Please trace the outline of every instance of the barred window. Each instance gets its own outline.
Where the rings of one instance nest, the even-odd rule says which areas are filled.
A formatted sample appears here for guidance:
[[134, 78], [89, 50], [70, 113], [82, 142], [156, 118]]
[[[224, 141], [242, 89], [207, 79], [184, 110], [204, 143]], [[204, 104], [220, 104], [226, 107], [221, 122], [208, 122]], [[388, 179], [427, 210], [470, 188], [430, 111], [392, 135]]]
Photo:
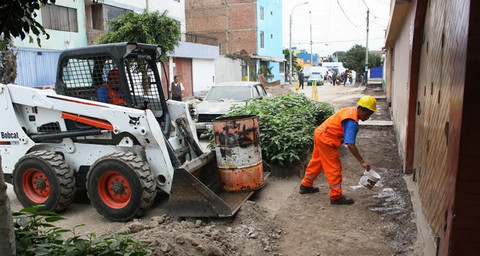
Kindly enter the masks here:
[[55, 5], [45, 5], [41, 8], [42, 16], [42, 24], [45, 29], [49, 29], [63, 31], [78, 32], [77, 11], [76, 9], [72, 8]]

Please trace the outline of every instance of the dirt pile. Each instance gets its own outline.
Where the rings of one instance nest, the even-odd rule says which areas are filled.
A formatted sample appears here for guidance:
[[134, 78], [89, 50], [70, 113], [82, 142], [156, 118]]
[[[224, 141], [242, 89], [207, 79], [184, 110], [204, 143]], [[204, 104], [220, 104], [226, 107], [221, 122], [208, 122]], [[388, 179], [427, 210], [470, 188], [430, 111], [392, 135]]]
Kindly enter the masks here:
[[133, 239], [143, 241], [145, 245], [153, 248], [153, 255], [209, 255], [213, 256], [232, 255], [242, 256], [247, 255], [279, 255], [277, 245], [277, 241], [282, 235], [284, 231], [276, 226], [268, 216], [267, 211], [252, 201], [247, 201], [241, 208], [234, 217], [230, 218], [217, 219], [199, 218], [176, 218], [165, 215], [151, 218], [150, 220], [134, 221], [126, 224], [122, 231], [124, 232], [133, 233]]
[[284, 85], [270, 86], [266, 86], [265, 88], [267, 92], [271, 97], [275, 97], [283, 95], [290, 93], [292, 93], [294, 92], [290, 89], [294, 87], [293, 85], [285, 84]]

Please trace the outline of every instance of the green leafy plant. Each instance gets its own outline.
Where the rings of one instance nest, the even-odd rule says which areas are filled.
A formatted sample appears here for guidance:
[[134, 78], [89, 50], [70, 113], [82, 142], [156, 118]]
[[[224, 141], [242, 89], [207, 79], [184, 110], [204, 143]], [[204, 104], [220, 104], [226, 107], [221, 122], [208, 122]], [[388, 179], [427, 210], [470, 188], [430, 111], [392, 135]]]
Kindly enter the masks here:
[[157, 44], [162, 46], [162, 59], [166, 60], [167, 53], [172, 52], [179, 43], [181, 37], [180, 22], [172, 18], [168, 17], [166, 11], [161, 14], [157, 11], [150, 13], [144, 13], [140, 14], [130, 11], [114, 19], [109, 22], [110, 28], [111, 29], [97, 39], [100, 44], [122, 42], [131, 42], [153, 44]]
[[[141, 242], [135, 241], [125, 234], [117, 234], [104, 238], [98, 238], [95, 233], [83, 235], [77, 235], [74, 229], [84, 225], [77, 225], [71, 230], [57, 227], [51, 223], [65, 219], [53, 212], [45, 211], [38, 211], [39, 206], [32, 206], [24, 209], [18, 212], [13, 212], [15, 234], [17, 255], [46, 255], [50, 256], [63, 255], [104, 255], [108, 256], [113, 255], [126, 255], [137, 256], [146, 255], [151, 252], [150, 248], [143, 246]], [[71, 233], [73, 235], [65, 239], [67, 233]]]
[[274, 67], [268, 67], [265, 65], [261, 65], [261, 73], [265, 75], [266, 77], [270, 75], [272, 75], [272, 68]]
[[272, 163], [277, 163], [284, 166], [302, 158], [312, 149], [313, 143], [313, 133], [315, 128], [328, 117], [334, 113], [333, 107], [329, 104], [310, 100], [302, 94], [289, 94], [274, 98], [255, 99], [249, 100], [245, 106], [234, 105], [225, 116], [250, 115], [255, 115], [258, 117], [263, 159]]

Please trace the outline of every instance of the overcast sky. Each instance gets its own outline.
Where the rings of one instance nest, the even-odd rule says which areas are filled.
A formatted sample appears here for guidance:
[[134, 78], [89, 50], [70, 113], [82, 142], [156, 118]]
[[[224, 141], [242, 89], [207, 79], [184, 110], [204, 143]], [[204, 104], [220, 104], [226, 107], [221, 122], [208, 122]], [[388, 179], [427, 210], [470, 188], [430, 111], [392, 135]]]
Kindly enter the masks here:
[[[321, 56], [331, 55], [334, 51], [346, 51], [356, 44], [366, 46], [366, 19], [367, 5], [370, 11], [369, 42], [368, 41], [369, 50], [380, 50], [384, 45], [385, 31], [387, 28], [390, 10], [390, 0], [283, 0], [283, 48], [289, 48], [289, 17], [294, 6], [308, 1], [308, 4], [298, 6], [294, 9], [292, 17], [292, 47], [296, 47], [300, 49], [304, 49], [310, 52], [310, 34], [313, 42], [312, 47], [313, 53], [317, 53]], [[312, 33], [310, 33], [310, 23], [312, 28]]]

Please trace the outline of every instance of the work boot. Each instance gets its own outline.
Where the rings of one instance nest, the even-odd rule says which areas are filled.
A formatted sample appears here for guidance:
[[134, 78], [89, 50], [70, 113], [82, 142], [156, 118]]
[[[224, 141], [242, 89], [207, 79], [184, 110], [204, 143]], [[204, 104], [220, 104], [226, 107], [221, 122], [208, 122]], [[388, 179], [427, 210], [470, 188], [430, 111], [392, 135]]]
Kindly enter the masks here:
[[341, 205], [350, 205], [354, 203], [354, 200], [350, 198], [348, 198], [344, 196], [343, 196], [340, 198], [329, 202], [332, 204]]
[[300, 188], [299, 193], [302, 194], [311, 193], [315, 193], [319, 192], [319, 188], [317, 187], [307, 187], [303, 185], [300, 185]]

